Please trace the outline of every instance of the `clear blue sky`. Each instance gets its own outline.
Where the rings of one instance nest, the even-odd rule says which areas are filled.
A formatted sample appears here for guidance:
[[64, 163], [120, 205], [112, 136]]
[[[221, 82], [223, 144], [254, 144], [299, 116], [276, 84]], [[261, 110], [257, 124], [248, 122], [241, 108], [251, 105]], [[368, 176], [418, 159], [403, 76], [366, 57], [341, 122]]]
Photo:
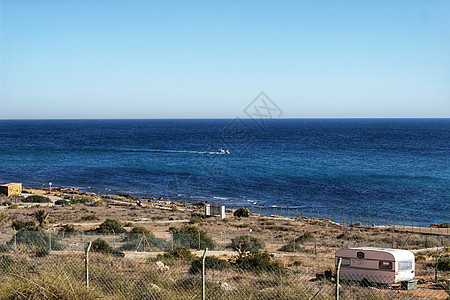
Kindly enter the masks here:
[[262, 90], [271, 97], [283, 111], [283, 117], [450, 117], [450, 1], [162, 1], [127, 0], [119, 1], [34, 1], [0, 0], [0, 118], [205, 118], [245, 116], [243, 110]]

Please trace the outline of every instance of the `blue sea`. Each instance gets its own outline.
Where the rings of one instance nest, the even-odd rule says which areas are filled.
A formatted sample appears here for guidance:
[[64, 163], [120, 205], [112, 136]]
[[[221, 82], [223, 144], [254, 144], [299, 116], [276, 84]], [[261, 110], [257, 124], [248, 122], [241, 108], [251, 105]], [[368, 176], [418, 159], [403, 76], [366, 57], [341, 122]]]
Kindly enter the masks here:
[[[207, 201], [234, 207], [255, 205], [259, 208], [284, 207], [297, 208], [334, 219], [343, 216], [391, 218], [424, 224], [450, 221], [450, 119], [276, 119], [255, 121], [250, 119], [184, 120], [0, 120], [0, 183], [19, 181], [29, 187], [48, 187], [48, 181], [55, 186], [75, 187], [84, 191], [108, 194], [122, 193], [190, 202]], [[218, 149], [229, 150], [230, 154], [225, 154]]]

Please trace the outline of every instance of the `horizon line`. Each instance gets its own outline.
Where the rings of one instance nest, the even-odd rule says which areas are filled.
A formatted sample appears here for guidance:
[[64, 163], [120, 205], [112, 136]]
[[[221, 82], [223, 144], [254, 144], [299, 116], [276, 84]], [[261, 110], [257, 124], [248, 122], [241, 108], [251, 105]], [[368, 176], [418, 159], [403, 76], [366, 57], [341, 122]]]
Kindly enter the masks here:
[[192, 117], [170, 118], [0, 118], [0, 121], [29, 120], [231, 120], [235, 119], [250, 120], [260, 119], [265, 120], [285, 120], [289, 119], [294, 120], [303, 120], [318, 119], [316, 120], [325, 119], [450, 119], [450, 115], [449, 117], [288, 117], [260, 118], [256, 118], [242, 117], [236, 116], [238, 117], [204, 117], [198, 118]]

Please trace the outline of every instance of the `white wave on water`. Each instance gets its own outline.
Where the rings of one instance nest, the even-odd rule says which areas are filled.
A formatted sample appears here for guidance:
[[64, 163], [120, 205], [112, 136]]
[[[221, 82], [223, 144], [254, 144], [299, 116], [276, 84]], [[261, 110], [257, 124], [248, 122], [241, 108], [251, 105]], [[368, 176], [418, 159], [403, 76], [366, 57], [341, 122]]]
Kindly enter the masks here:
[[248, 199], [245, 201], [252, 203], [254, 205], [258, 205], [257, 201], [251, 200], [252, 199]]
[[123, 151], [130, 152], [145, 152], [164, 153], [178, 153], [197, 154], [204, 154], [219, 155], [223, 155], [228, 153], [217, 151], [202, 151], [188, 150], [184, 150], [158, 149], [123, 149]]

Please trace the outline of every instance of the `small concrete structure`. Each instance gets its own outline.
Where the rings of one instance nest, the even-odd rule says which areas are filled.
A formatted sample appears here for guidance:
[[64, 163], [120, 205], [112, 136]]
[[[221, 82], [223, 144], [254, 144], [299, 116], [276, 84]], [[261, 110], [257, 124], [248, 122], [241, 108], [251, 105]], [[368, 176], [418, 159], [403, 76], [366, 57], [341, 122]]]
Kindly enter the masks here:
[[207, 217], [211, 216], [211, 205], [209, 204], [205, 204], [205, 217]]
[[221, 206], [220, 207], [220, 217], [221, 219], [225, 219], [226, 217], [226, 213], [225, 206], [223, 205]]
[[8, 196], [16, 195], [20, 196], [22, 192], [22, 183], [8, 183], [6, 184], [0, 185], [0, 193], [6, 194]]

